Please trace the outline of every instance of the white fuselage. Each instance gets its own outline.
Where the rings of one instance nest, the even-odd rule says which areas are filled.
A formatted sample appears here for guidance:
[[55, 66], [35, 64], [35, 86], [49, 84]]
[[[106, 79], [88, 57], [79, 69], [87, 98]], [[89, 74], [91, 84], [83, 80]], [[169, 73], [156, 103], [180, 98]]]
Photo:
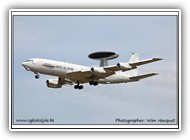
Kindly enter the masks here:
[[[34, 58], [34, 59], [27, 60], [27, 61], [22, 63], [26, 70], [31, 71], [35, 73], [39, 73], [49, 75], [61, 77], [68, 78], [68, 79], [70, 78], [66, 76], [68, 75], [66, 74], [79, 71], [88, 71], [92, 68], [90, 67], [79, 65], [63, 62], [56, 61], [52, 60], [38, 58]], [[128, 77], [132, 75], [129, 75], [125, 72], [116, 72], [116, 73], [112, 75], [102, 79], [98, 79], [97, 82], [100, 83], [105, 84], [116, 83], [120, 83], [133, 82], [133, 80], [128, 79], [130, 78]], [[76, 80], [77, 81], [72, 81], [75, 83], [78, 81]], [[103, 67], [98, 67], [101, 68], [103, 69]]]
[[[162, 60], [161, 58], [152, 58], [143, 60], [139, 60], [139, 54], [135, 53], [133, 53], [131, 57], [127, 63], [126, 62], [122, 62], [118, 63], [115, 65], [107, 65], [106, 61], [110, 59], [110, 53], [104, 52], [97, 52], [99, 53], [94, 53], [89, 57], [94, 58], [100, 60], [100, 67], [90, 67], [79, 65], [68, 63], [51, 60], [38, 58], [29, 59], [21, 64], [23, 65], [23, 66], [26, 70], [34, 72], [36, 74], [35, 77], [37, 79], [40, 77], [38, 73], [43, 74], [50, 75], [58, 77], [57, 79], [49, 79], [46, 81], [47, 87], [54, 88], [60, 88], [64, 85], [68, 84], [70, 85], [74, 85], [75, 90], [76, 89], [83, 89], [83, 85], [81, 84], [88, 83], [94, 86], [98, 85], [99, 83], [103, 84], [122, 83], [133, 82], [150, 77], [156, 75], [158, 75], [158, 73], [151, 73], [140, 75], [138, 75], [138, 66], [143, 65], [157, 61]], [[102, 60], [106, 60], [105, 62]]]

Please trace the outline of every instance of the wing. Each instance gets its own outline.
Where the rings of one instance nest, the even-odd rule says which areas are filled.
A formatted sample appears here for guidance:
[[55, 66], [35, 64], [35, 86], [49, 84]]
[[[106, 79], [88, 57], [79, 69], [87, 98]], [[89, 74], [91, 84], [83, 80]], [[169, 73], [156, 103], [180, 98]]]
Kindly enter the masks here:
[[156, 61], [163, 60], [160, 58], [150, 58], [152, 59], [148, 59], [134, 62], [130, 62], [129, 65], [133, 67], [134, 67], [146, 64], [151, 63]]
[[158, 73], [151, 73], [149, 74], [139, 75], [137, 76], [129, 77], [129, 79], [134, 80], [139, 80], [150, 77], [156, 75], [158, 75]]
[[92, 79], [95, 80], [102, 79], [112, 75], [116, 73], [113, 71], [108, 72], [104, 73], [96, 73], [86, 70], [88, 71], [79, 71], [67, 73], [66, 75], [68, 78], [69, 79], [72, 81], [74, 81], [76, 83], [78, 81], [80, 81], [80, 83], [86, 83], [92, 81]]
[[120, 70], [125, 71], [131, 70], [137, 67], [138, 66], [150, 63], [157, 61], [162, 60], [161, 58], [150, 58], [152, 59], [148, 59], [139, 61], [124, 63], [118, 63], [117, 65], [105, 66], [104, 69], [106, 71], [116, 71]]

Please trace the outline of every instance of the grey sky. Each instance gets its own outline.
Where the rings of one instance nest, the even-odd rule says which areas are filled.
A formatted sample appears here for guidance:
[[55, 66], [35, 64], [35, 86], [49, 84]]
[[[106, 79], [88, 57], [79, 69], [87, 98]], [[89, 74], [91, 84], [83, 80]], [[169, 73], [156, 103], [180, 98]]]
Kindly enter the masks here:
[[[157, 119], [177, 119], [176, 105], [177, 97], [176, 85], [177, 51], [177, 31], [176, 24], [177, 20], [176, 16], [14, 16], [14, 121], [16, 124], [16, 119], [48, 118], [54, 118], [56, 124], [114, 124], [116, 118], [133, 119], [137, 118], [148, 119], [152, 118]], [[95, 87], [85, 84], [83, 90], [76, 90], [71, 86], [64, 86], [60, 89], [53, 89], [46, 87], [45, 81], [54, 77], [45, 75], [41, 75], [40, 79], [36, 80], [33, 73], [27, 71], [22, 67], [21, 63], [29, 58], [44, 58], [74, 63], [82, 65], [93, 66], [98, 66], [100, 62], [88, 59], [88, 54], [97, 51], [114, 51], [120, 55], [117, 59], [110, 61], [109, 64], [116, 64], [119, 62], [127, 62], [131, 56], [132, 52], [136, 52], [140, 54], [140, 59], [156, 57], [164, 58], [164, 60], [143, 66], [139, 68], [139, 74], [154, 72], [158, 72], [159, 75], [138, 82], [126, 84], [106, 85], [99, 85]]]

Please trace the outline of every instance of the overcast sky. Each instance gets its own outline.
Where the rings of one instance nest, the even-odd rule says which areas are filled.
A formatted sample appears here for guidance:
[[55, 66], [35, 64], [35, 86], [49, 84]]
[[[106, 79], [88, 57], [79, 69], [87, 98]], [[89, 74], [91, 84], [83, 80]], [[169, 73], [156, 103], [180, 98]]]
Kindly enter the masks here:
[[[14, 98], [14, 123], [18, 119], [54, 118], [56, 124], [115, 124], [115, 118], [126, 119], [134, 119], [138, 118], [143, 119], [177, 119], [177, 89], [176, 85], [177, 83], [177, 46], [177, 20], [176, 16], [14, 16]], [[35, 74], [27, 71], [22, 67], [21, 63], [27, 59], [32, 58], [46, 58], [65, 62], [69, 62], [87, 66], [99, 66], [99, 62], [88, 58], [89, 54], [98, 51], [113, 51], [120, 55], [117, 59], [109, 61], [109, 64], [116, 64], [119, 62], [127, 62], [131, 56], [132, 52], [136, 52], [140, 54], [140, 59], [145, 59], [155, 57], [163, 58], [164, 60], [149, 64], [139, 67], [139, 74], [143, 74], [153, 72], [159, 72], [158, 76], [151, 77], [138, 82], [123, 84], [90, 86], [89, 84], [84, 84], [84, 90], [75, 90], [72, 86], [66, 85], [59, 89], [51, 89], [46, 86], [46, 79], [57, 78], [46, 75], [40, 75], [40, 79], [37, 80], [34, 78]]]

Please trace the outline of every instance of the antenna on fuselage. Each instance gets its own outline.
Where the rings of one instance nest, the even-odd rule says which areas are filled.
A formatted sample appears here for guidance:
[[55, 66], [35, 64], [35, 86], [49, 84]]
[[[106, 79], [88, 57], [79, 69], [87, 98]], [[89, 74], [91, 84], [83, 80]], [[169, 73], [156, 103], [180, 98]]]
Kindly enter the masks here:
[[107, 66], [108, 66], [108, 60], [114, 59], [118, 57], [119, 55], [114, 52], [100, 51], [102, 52], [97, 52], [89, 54], [88, 57], [95, 60], [100, 60], [100, 67]]

